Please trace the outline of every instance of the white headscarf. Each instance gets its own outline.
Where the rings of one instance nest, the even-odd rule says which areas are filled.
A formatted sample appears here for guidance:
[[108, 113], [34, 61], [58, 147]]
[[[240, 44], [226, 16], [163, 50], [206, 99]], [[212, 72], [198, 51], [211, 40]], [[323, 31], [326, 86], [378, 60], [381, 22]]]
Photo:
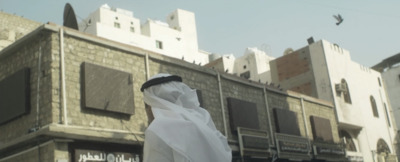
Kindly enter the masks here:
[[[225, 137], [217, 130], [209, 114], [206, 110], [200, 107], [196, 91], [192, 89], [182, 82], [174, 81], [171, 81], [153, 86], [144, 89], [144, 100], [146, 104], [150, 105], [155, 119], [149, 126], [145, 133], [152, 134], [151, 138], [155, 135], [171, 148], [175, 151], [181, 154], [186, 158], [193, 162], [223, 162], [228, 161], [230, 162], [232, 157], [230, 148]], [[158, 74], [149, 79], [151, 80], [156, 78], [172, 76], [169, 74]], [[146, 142], [153, 140], [146, 137]]]

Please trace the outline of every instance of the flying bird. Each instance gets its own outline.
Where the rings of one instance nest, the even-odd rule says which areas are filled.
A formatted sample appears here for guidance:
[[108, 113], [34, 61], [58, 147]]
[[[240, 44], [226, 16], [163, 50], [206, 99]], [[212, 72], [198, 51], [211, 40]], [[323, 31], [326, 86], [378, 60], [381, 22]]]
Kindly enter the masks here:
[[344, 20], [340, 14], [336, 15], [333, 15], [333, 16], [337, 21], [336, 25], [340, 25], [343, 21]]

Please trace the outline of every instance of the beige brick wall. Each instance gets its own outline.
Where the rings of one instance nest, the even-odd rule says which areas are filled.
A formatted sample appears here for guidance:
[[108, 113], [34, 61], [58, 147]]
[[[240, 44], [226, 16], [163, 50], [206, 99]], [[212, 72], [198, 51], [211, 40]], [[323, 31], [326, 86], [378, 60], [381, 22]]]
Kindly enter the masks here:
[[[229, 124], [229, 120], [230, 116], [229, 115], [227, 98], [230, 97], [250, 102], [255, 103], [257, 107], [257, 111], [258, 115], [260, 129], [265, 130], [269, 130], [269, 126], [267, 120], [267, 116], [264, 96], [263, 93], [263, 89], [254, 87], [255, 86], [251, 86], [223, 78], [221, 79], [222, 89], [223, 99], [226, 117], [228, 132], [228, 136], [232, 139], [237, 140], [237, 134], [232, 134], [232, 132], [231, 128]], [[238, 78], [239, 80], [243, 78]]]
[[[36, 118], [38, 113], [37, 108], [39, 107], [39, 125], [46, 125], [52, 122], [51, 115], [51, 100], [52, 102], [50, 87], [51, 83], [51, 74], [49, 68], [52, 60], [50, 57], [51, 46], [50, 45], [51, 41], [49, 32], [44, 32], [43, 34], [32, 37], [27, 43], [24, 43], [12, 50], [0, 56], [0, 81], [7, 77], [24, 68], [30, 68], [30, 113], [13, 120], [5, 124], [0, 125], [0, 143], [12, 140], [27, 134], [29, 129], [35, 127], [37, 121]], [[37, 87], [38, 75], [40, 77], [39, 106], [37, 103]], [[39, 53], [41, 53], [41, 70], [38, 72]]]
[[19, 39], [33, 30], [40, 26], [40, 23], [27, 19], [23, 18], [23, 17], [7, 13], [0, 11], [0, 51], [7, 46]]
[[[65, 66], [65, 77], [67, 106], [67, 116], [69, 125], [90, 127], [97, 128], [103, 128], [132, 131], [143, 131], [147, 125], [147, 117], [144, 110], [144, 104], [142, 100], [142, 95], [140, 91], [140, 87], [143, 82], [145, 82], [145, 64], [144, 57], [128, 52], [121, 51], [116, 48], [111, 48], [65, 35], [64, 40]], [[130, 73], [133, 74], [135, 114], [131, 116], [84, 108], [81, 107], [81, 64], [86, 62], [114, 69]], [[53, 91], [58, 93], [53, 93], [53, 97], [56, 98], [60, 96], [60, 88], [58, 84], [60, 79], [58, 74], [60, 70], [57, 63], [53, 63], [54, 67], [52, 70], [56, 84], [53, 84]], [[60, 60], [58, 52], [52, 55], [53, 60]], [[53, 108], [53, 114], [59, 114], [59, 109]], [[57, 44], [53, 46], [54, 51], [58, 51], [59, 45]], [[55, 105], [59, 105], [60, 101], [56, 101]], [[58, 116], [54, 116], [56, 119]]]
[[338, 131], [338, 125], [335, 119], [335, 116], [334, 109], [331, 107], [323, 105], [313, 102], [304, 102], [305, 111], [306, 117], [306, 122], [309, 129], [310, 140], [311, 139], [313, 139], [312, 132], [312, 130], [310, 120], [310, 116], [316, 116], [321, 117], [327, 119], [329, 119], [331, 125], [333, 138], [334, 142], [339, 143], [340, 141]]

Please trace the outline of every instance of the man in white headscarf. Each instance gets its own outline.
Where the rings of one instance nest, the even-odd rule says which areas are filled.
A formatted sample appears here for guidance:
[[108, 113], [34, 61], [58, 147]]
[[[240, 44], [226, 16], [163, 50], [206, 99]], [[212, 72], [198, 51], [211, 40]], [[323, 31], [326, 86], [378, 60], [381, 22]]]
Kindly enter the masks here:
[[141, 90], [144, 94], [144, 100], [147, 105], [147, 110], [151, 109], [149, 116], [154, 116], [154, 120], [150, 124], [145, 133], [145, 138], [143, 154], [144, 154], [144, 162], [230, 162], [232, 158], [231, 151], [226, 138], [216, 128], [208, 112], [204, 109], [200, 107], [196, 91], [192, 89], [182, 82], [181, 77], [168, 74], [157, 74], [142, 85]]

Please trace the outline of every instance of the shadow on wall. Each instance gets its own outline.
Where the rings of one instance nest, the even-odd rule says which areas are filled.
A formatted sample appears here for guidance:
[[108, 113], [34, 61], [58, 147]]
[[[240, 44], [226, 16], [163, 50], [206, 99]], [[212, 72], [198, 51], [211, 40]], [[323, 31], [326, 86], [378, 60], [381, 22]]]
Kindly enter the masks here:
[[400, 159], [400, 131], [399, 129], [396, 133], [395, 140], [395, 148], [396, 150], [395, 151], [398, 159]]

